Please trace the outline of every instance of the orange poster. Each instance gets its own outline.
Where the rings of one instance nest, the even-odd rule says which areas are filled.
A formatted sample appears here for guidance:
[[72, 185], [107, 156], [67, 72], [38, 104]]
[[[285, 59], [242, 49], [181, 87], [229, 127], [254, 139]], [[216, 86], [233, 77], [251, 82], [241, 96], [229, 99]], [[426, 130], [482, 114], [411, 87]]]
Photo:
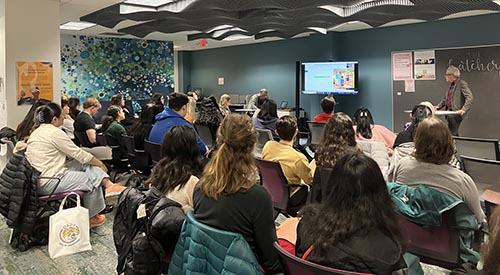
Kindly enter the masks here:
[[53, 66], [52, 62], [16, 62], [17, 72], [17, 95], [18, 105], [31, 105], [36, 100], [40, 98], [46, 99], [52, 101], [53, 99]]

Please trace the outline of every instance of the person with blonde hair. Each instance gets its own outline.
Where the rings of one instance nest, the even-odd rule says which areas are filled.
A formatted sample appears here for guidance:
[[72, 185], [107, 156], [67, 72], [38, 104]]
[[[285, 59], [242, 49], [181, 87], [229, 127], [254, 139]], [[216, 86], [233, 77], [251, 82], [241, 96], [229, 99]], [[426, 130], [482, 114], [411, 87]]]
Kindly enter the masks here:
[[224, 118], [217, 133], [217, 143], [219, 148], [205, 168], [202, 176], [193, 196], [195, 218], [200, 222], [212, 227], [223, 230], [240, 233], [248, 243], [266, 274], [273, 274], [282, 272], [277, 253], [273, 247], [273, 243], [276, 239], [276, 233], [273, 218], [273, 207], [270, 195], [261, 185], [257, 184], [258, 172], [252, 152], [256, 143], [258, 135], [249, 116], [237, 114], [231, 114]]
[[95, 98], [91, 97], [86, 99], [83, 105], [83, 111], [78, 114], [74, 121], [74, 133], [84, 133], [84, 140], [80, 140], [76, 137], [77, 145], [81, 145], [85, 147], [95, 147], [97, 144], [97, 137], [96, 124], [93, 118], [101, 108], [100, 102]]
[[227, 115], [231, 114], [230, 108], [229, 108], [231, 97], [227, 94], [223, 94], [220, 99], [219, 107], [223, 117], [227, 116]]

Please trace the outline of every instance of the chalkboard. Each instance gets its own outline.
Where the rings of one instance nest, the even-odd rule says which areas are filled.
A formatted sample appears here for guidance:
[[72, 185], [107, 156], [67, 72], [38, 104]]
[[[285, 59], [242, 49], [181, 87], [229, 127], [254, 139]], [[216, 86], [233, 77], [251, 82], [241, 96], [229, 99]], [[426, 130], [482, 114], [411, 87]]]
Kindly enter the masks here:
[[429, 101], [436, 105], [443, 99], [449, 87], [449, 83], [445, 81], [444, 75], [447, 67], [452, 64], [461, 70], [461, 78], [467, 82], [473, 93], [474, 99], [472, 107], [461, 124], [460, 131], [460, 136], [484, 138], [495, 138], [500, 139], [500, 45], [488, 46], [461, 48], [435, 49], [436, 80], [415, 80], [415, 93], [405, 93], [405, 81], [393, 81], [393, 124], [395, 133], [403, 130], [404, 125], [409, 119], [409, 114], [403, 110], [411, 110], [415, 104], [425, 101]]

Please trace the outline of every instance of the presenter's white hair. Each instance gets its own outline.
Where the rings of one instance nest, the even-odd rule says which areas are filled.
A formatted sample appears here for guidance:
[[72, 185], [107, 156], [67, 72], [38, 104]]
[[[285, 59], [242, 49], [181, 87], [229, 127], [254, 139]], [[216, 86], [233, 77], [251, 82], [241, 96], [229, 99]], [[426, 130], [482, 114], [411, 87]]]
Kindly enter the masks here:
[[448, 75], [452, 75], [458, 78], [460, 77], [460, 70], [456, 67], [452, 65], [448, 67], [445, 74]]

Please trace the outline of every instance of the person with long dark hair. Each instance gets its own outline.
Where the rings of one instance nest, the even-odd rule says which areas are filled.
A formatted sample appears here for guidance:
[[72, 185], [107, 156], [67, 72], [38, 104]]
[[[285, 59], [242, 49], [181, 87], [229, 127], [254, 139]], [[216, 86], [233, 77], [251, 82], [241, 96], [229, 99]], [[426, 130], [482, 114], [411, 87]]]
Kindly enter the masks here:
[[149, 103], [151, 103], [161, 108], [161, 111], [159, 112], [163, 111], [164, 107], [164, 98], [163, 94], [159, 93], [156, 93], [152, 95], [150, 100]]
[[403, 143], [409, 142], [413, 142], [414, 137], [418, 126], [420, 122], [426, 118], [433, 116], [433, 110], [429, 107], [422, 104], [418, 104], [413, 107], [411, 114], [411, 122], [407, 129], [399, 133], [396, 138], [394, 142], [393, 149]]
[[320, 204], [312, 204], [302, 209], [302, 217], [297, 228], [296, 254], [304, 259], [321, 265], [350, 271], [377, 274], [393, 274], [407, 267], [402, 256], [404, 252], [399, 226], [390, 196], [387, 189], [386, 183], [376, 162], [362, 153], [349, 153], [340, 158], [333, 168], [334, 177], [330, 177], [326, 192], [327, 195]]
[[151, 130], [155, 121], [155, 116], [163, 111], [164, 108], [153, 104], [154, 103], [149, 103], [142, 107], [141, 113], [137, 122], [130, 128], [129, 133], [134, 137], [135, 149], [144, 150], [144, 142], [149, 136]]
[[218, 149], [205, 168], [199, 183], [199, 187], [194, 190], [194, 215], [198, 221], [218, 229], [240, 233], [248, 243], [266, 274], [274, 274], [282, 272], [277, 252], [273, 249], [273, 243], [276, 239], [276, 233], [273, 218], [273, 208], [270, 195], [261, 185], [257, 184], [258, 173], [253, 154], [253, 150], [257, 140], [257, 134], [249, 116], [237, 114], [230, 114], [224, 118], [218, 131], [217, 138]]
[[375, 125], [374, 121], [370, 111], [365, 107], [360, 107], [355, 111], [353, 118], [355, 125], [356, 139], [361, 140], [376, 141], [383, 142], [385, 145], [389, 156], [392, 156], [393, 150], [394, 142], [396, 138], [396, 134], [389, 130], [385, 127], [381, 125]]
[[31, 107], [21, 123], [17, 125], [16, 133], [16, 137], [18, 141], [25, 141], [25, 140], [30, 134], [33, 129], [33, 126], [35, 122], [34, 118], [35, 112], [38, 107], [46, 105], [50, 103], [51, 103], [51, 101], [44, 99], [40, 99], [35, 101]]
[[66, 134], [73, 140], [75, 139], [74, 134], [74, 121], [70, 114], [70, 110], [69, 103], [67, 98], [68, 97], [64, 95], [62, 96], [61, 97], [61, 107], [63, 111], [64, 121], [62, 126], [61, 127]]
[[70, 111], [69, 113], [72, 119], [74, 120], [79, 113], [81, 112], [80, 99], [75, 97], [72, 97], [68, 99], [68, 104]]
[[121, 160], [128, 159], [128, 154], [127, 150], [125, 146], [122, 142], [122, 136], [127, 134], [126, 130], [121, 123], [125, 118], [125, 115], [122, 108], [118, 106], [114, 105], [110, 105], [105, 116], [103, 116], [103, 123], [101, 128], [103, 132], [108, 146], [118, 146], [118, 148], [112, 150], [112, 160], [114, 164], [119, 165], [124, 165]]
[[114, 95], [113, 95], [110, 101], [110, 105], [114, 105], [122, 108], [123, 111], [125, 115], [125, 117], [121, 122], [123, 126], [127, 127], [133, 125], [135, 120], [134, 115], [132, 111], [127, 109], [125, 105], [125, 99], [122, 94], [118, 93]]
[[201, 156], [200, 151], [197, 146], [193, 146], [196, 142], [196, 135], [193, 129], [187, 126], [173, 126], [166, 134], [164, 138], [160, 149], [161, 153], [161, 159], [154, 167], [150, 176], [146, 181], [146, 184], [155, 187], [163, 193], [170, 199], [178, 202], [186, 213], [193, 208], [193, 193], [202, 169], [200, 160]]
[[271, 131], [275, 140], [280, 140], [276, 132], [276, 123], [278, 119], [277, 110], [277, 105], [275, 101], [271, 99], [269, 99], [262, 104], [256, 120], [254, 120], [254, 124], [255, 128], [263, 129], [267, 129]]
[[[107, 169], [105, 165], [91, 154], [76, 146], [63, 131], [59, 128], [63, 123], [64, 118], [61, 107], [55, 103], [50, 103], [37, 109], [34, 116], [36, 124], [35, 128], [27, 142], [26, 157], [35, 170], [39, 172], [41, 177], [58, 177], [61, 181], [53, 180], [38, 180], [38, 194], [45, 195], [51, 194], [57, 186], [55, 193], [58, 193], [75, 190], [81, 190], [86, 192], [83, 198], [83, 203], [85, 207], [89, 209], [90, 221], [91, 226], [98, 226], [103, 224], [105, 220], [104, 216], [99, 214], [105, 207], [105, 203], [101, 187], [106, 188], [106, 196], [116, 195], [125, 189], [124, 187], [113, 183], [107, 174]], [[67, 157], [74, 160], [70, 162], [66, 162]]]
[[315, 153], [315, 158], [311, 166], [314, 174], [315, 167], [319, 166], [327, 168], [332, 168], [338, 159], [349, 152], [360, 151], [356, 146], [356, 140], [352, 121], [348, 115], [342, 112], [340, 112], [328, 120], [326, 124]]

